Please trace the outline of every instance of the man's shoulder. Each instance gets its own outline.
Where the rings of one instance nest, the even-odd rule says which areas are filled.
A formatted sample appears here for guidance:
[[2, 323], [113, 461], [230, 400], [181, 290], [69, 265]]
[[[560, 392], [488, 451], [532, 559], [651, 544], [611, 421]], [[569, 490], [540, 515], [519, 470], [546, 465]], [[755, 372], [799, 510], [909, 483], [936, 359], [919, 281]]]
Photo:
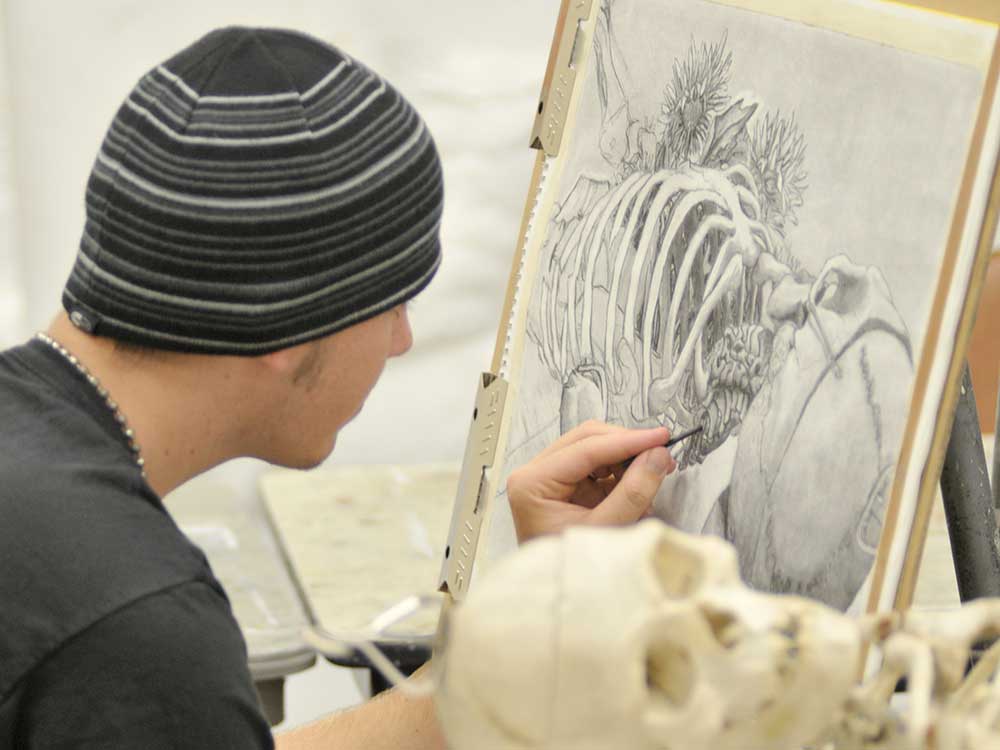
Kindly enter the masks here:
[[93, 578], [93, 583], [99, 585], [113, 573], [135, 578], [148, 571], [169, 569], [187, 579], [207, 566], [204, 555], [186, 539], [166, 510], [161, 500], [144, 481], [137, 467], [123, 463], [105, 464], [61, 460], [48, 465], [35, 462], [13, 463], [0, 459], [0, 519], [0, 559], [6, 564], [0, 567], [0, 593], [10, 571], [22, 570], [26, 575], [33, 569], [81, 577], [90, 573], [83, 566], [94, 565], [104, 574]]
[[84, 380], [74, 380], [73, 372], [61, 372], [44, 359], [44, 353], [23, 346], [0, 352], [0, 473], [3, 480], [0, 495], [9, 483], [20, 478], [35, 482], [47, 478], [50, 470], [63, 463], [71, 463], [79, 467], [86, 463], [113, 463], [121, 453], [120, 435], [107, 422], [114, 425], [106, 406], [99, 400], [97, 392]]
[[0, 490], [0, 581], [0, 647], [0, 702], [22, 676], [63, 644], [113, 612], [151, 594], [191, 581], [204, 581], [222, 594], [202, 553], [185, 538], [151, 490], [120, 466], [79, 468], [65, 461], [48, 467], [28, 465], [2, 467], [4, 485]]

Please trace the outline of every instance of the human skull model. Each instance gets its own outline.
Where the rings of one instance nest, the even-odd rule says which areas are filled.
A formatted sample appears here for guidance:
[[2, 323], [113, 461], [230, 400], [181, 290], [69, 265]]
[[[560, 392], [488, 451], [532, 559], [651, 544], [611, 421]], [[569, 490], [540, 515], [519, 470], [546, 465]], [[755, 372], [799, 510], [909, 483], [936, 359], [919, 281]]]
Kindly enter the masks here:
[[829, 608], [804, 599], [769, 596], [750, 591], [740, 581], [733, 547], [718, 538], [689, 536], [652, 519], [626, 529], [573, 528], [559, 536], [534, 541], [491, 570], [448, 617], [436, 700], [447, 738], [454, 750], [642, 750], [647, 749], [778, 750], [806, 745], [840, 705], [856, 680], [861, 654], [861, 634], [854, 621]]

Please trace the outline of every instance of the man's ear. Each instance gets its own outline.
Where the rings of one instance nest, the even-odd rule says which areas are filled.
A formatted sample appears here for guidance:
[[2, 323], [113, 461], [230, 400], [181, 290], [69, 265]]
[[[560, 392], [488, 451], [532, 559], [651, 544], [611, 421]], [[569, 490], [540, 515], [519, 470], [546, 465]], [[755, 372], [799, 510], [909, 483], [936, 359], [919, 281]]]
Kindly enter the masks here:
[[309, 376], [317, 369], [320, 360], [321, 340], [315, 340], [298, 345], [278, 350], [255, 358], [269, 373], [283, 380], [289, 380], [296, 384]]

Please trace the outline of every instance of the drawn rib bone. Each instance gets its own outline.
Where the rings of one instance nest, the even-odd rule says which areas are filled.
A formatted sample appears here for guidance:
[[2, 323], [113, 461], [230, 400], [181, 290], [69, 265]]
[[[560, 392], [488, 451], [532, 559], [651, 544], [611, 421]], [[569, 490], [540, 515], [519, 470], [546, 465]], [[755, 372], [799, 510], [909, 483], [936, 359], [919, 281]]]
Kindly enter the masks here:
[[[547, 331], [548, 338], [545, 348], [557, 369], [553, 374], [561, 378], [563, 372], [558, 364], [560, 360], [559, 353], [562, 343], [557, 332], [560, 324], [558, 320], [559, 288], [562, 272], [561, 254], [565, 252], [566, 247], [575, 247], [579, 242], [579, 237], [582, 232], [584, 221], [578, 220], [572, 232], [568, 238], [564, 237], [565, 242], [554, 245], [549, 261], [548, 286], [543, 285], [541, 292], [542, 298], [542, 311], [545, 322], [543, 330]], [[546, 300], [546, 290], [548, 294]]]
[[[634, 202], [637, 209], [633, 211], [620, 243], [613, 250], [615, 260], [609, 296], [609, 305], [607, 318], [605, 324], [605, 352], [614, 351], [615, 334], [617, 330], [618, 308], [617, 302], [628, 256], [628, 249], [640, 218], [640, 209], [653, 191], [662, 188], [662, 192], [671, 193], [681, 190], [690, 190], [696, 187], [694, 179], [686, 174], [679, 174], [662, 171], [653, 175]], [[611, 370], [612, 380], [618, 382], [617, 364], [614, 357], [608, 357], [608, 366]], [[626, 328], [628, 323], [622, 323]]]
[[[737, 272], [737, 262], [750, 269], [750, 279], [754, 284], [753, 295], [764, 295], [764, 284], [773, 287], [775, 281], [791, 273], [789, 268], [767, 252], [749, 254], [740, 252], [743, 248], [733, 236], [721, 247], [717, 258], [706, 280], [706, 289], [702, 306], [677, 361], [673, 361], [674, 339], [680, 305], [683, 295], [679, 292], [682, 282], [679, 276], [670, 308], [666, 332], [667, 339], [663, 346], [664, 360], [664, 372], [670, 373], [667, 377], [656, 381], [658, 397], [655, 401], [650, 395], [650, 407], [656, 410], [654, 403], [665, 406], [663, 399], [673, 398], [669, 394], [674, 393], [685, 370], [690, 363], [691, 341], [700, 342], [703, 336], [705, 326], [726, 292], [739, 291], [742, 301], [748, 292], [743, 274]], [[705, 397], [700, 380], [704, 375], [700, 352], [704, 347], [698, 346], [695, 352], [694, 374], [699, 398]], [[689, 283], [690, 263], [682, 280], [685, 285]], [[764, 309], [765, 299], [754, 304], [759, 312]], [[716, 291], [720, 284], [724, 287], [721, 293]], [[747, 267], [748, 257], [754, 264]]]
[[[581, 243], [588, 226], [592, 226], [592, 221], [583, 219], [586, 204], [591, 202], [584, 197], [580, 216], [575, 219], [575, 225], [571, 233], [560, 238], [553, 247], [548, 263], [548, 276], [551, 286], [548, 302], [543, 302], [543, 314], [549, 321], [548, 327], [550, 338], [549, 350], [551, 359], [561, 361], [563, 357], [556, 354], [564, 349], [565, 342], [561, 339], [563, 326], [559, 321], [559, 307], [561, 303], [561, 284], [571, 261], [578, 256]], [[592, 210], [598, 211], [604, 203], [611, 200], [612, 196], [611, 190], [596, 199]], [[573, 188], [564, 207], [571, 202], [576, 202], [577, 187]], [[559, 377], [565, 377], [565, 371], [560, 368], [553, 374]], [[590, 185], [598, 181], [590, 180]], [[577, 186], [582, 182], [582, 178], [578, 181]], [[543, 285], [542, 293], [546, 292]]]
[[731, 180], [735, 177], [740, 177], [747, 183], [746, 187], [750, 189], [753, 193], [759, 195], [759, 189], [752, 173], [745, 165], [737, 164], [723, 170], [722, 174], [726, 179]]
[[[700, 205], [707, 203], [723, 208], [720, 195], [706, 190], [697, 190], [689, 193], [680, 199], [673, 212], [665, 234], [654, 262], [654, 266], [646, 296], [646, 316], [643, 322], [643, 365], [641, 386], [644, 393], [648, 388], [651, 378], [651, 368], [652, 360], [651, 339], [653, 315], [665, 265], [670, 253], [670, 248], [691, 212]], [[645, 231], [632, 265], [631, 283], [624, 313], [630, 340], [633, 329], [628, 323], [635, 320], [635, 310], [639, 295], [639, 285], [652, 241], [653, 230], [657, 221], [647, 221], [648, 235]]]
[[733, 254], [721, 277], [705, 298], [676, 364], [666, 377], [656, 379], [650, 383], [647, 393], [647, 405], [651, 413], [662, 413], [676, 394], [687, 367], [691, 362], [696, 346], [709, 319], [726, 294], [736, 289], [743, 279], [743, 258], [738, 254]]
[[551, 295], [547, 293], [550, 288], [550, 281], [543, 277], [540, 281], [541, 286], [539, 294], [541, 314], [539, 340], [539, 355], [546, 368], [552, 375], [557, 373], [556, 363], [552, 359], [550, 350], [551, 342], [548, 329], [549, 317], [547, 306]]
[[[576, 310], [577, 287], [580, 276], [580, 271], [585, 247], [589, 246], [591, 239], [599, 224], [602, 231], [616, 203], [616, 199], [624, 186], [624, 182], [619, 188], [605, 196], [598, 202], [590, 213], [582, 229], [582, 233], [578, 241], [569, 248], [569, 257], [561, 268], [560, 279], [563, 275], [571, 257], [574, 261], [572, 272], [569, 276], [568, 281], [569, 286], [567, 294], [567, 316], [570, 321], [577, 321]], [[571, 333], [570, 350], [573, 361], [578, 363], [582, 362], [580, 343]], [[598, 232], [598, 242], [600, 237], [600, 232]]]
[[570, 371], [569, 363], [568, 344], [569, 333], [568, 332], [568, 316], [563, 317], [562, 329], [560, 339], [559, 359], [560, 365], [560, 371], [566, 373]]
[[[626, 324], [636, 320], [636, 307], [639, 296], [639, 286], [658, 222], [657, 220], [665, 205], [674, 195], [663, 191], [654, 201], [640, 239], [637, 251], [633, 261], [629, 287], [624, 314]], [[710, 190], [694, 190], [685, 195], [672, 213], [667, 230], [667, 235], [674, 238], [687, 217], [694, 208], [703, 203], [711, 203], [724, 211], [726, 207], [721, 196]], [[627, 325], [625, 332], [631, 342], [635, 339], [632, 325]]]
[[[607, 243], [612, 242], [628, 208], [633, 206], [636, 196], [645, 184], [649, 182], [649, 177], [640, 173], [635, 173], [614, 192], [623, 194], [619, 200], [610, 202], [602, 217], [598, 231], [594, 233], [593, 239], [585, 251], [587, 261], [583, 281], [583, 294], [580, 336], [580, 347], [583, 359], [588, 362], [593, 356], [593, 344], [591, 339], [593, 306], [594, 278], [601, 245], [603, 245], [611, 208], [617, 203], [618, 207], [611, 225], [611, 236]], [[637, 213], [640, 206], [636, 205], [632, 211]], [[573, 278], [577, 278], [578, 274], [574, 271]]]
[[[686, 204], [689, 199], [701, 203], [699, 193], [692, 193], [679, 208], [680, 216], [678, 221], [672, 221], [655, 262], [647, 296], [643, 319], [642, 341], [643, 345], [643, 367], [642, 390], [646, 392], [651, 381], [653, 324], [663, 278], [663, 274], [670, 256], [670, 248], [687, 215]], [[731, 230], [734, 226], [730, 220], [714, 215], [703, 223], [687, 247], [682, 265], [687, 264], [687, 272], [683, 283], [679, 277], [674, 287], [679, 293], [671, 295], [671, 308], [674, 309], [674, 302], [682, 299], [691, 265], [689, 258], [693, 261], [710, 231], [714, 229]], [[673, 357], [673, 327], [667, 327], [662, 354], [665, 368], [670, 369]]]
[[[561, 361], [561, 357], [558, 353], [563, 349], [564, 342], [561, 337], [561, 324], [559, 319], [560, 293], [560, 286], [563, 275], [564, 260], [562, 256], [567, 254], [566, 247], [572, 248], [576, 246], [582, 233], [584, 223], [581, 218], [577, 224], [567, 243], [561, 247], [554, 248], [550, 266], [551, 271], [549, 277], [551, 285], [550, 290], [551, 301], [546, 308], [549, 312], [552, 349], [555, 361]], [[561, 376], [563, 372], [561, 365], [556, 373]]]
[[699, 336], [696, 340], [696, 344], [693, 365], [693, 375], [696, 398], [699, 403], [703, 402], [707, 399], [709, 391], [709, 377], [704, 365], [703, 337]]
[[756, 195], [751, 191], [745, 187], [736, 185], [736, 189], [737, 195], [741, 202], [747, 204], [754, 211], [754, 220], [759, 219], [762, 214], [760, 203]]
[[[680, 267], [675, 285], [675, 290], [671, 296], [666, 326], [670, 342], [673, 342], [669, 332], [676, 330], [677, 318], [687, 285], [696, 260], [699, 256], [697, 252], [708, 237], [710, 232], [715, 231], [731, 233], [735, 230], [735, 225], [725, 216], [717, 214], [708, 217], [701, 224], [689, 243]], [[672, 345], [663, 347], [664, 369], [669, 371], [673, 366], [673, 350]]]

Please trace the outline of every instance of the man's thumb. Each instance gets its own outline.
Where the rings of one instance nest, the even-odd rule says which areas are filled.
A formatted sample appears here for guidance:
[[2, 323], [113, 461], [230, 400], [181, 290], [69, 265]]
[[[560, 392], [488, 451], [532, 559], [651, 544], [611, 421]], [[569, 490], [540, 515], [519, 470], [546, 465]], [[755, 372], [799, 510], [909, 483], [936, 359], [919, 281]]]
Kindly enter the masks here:
[[589, 522], [596, 525], [622, 525], [632, 523], [641, 519], [648, 510], [665, 476], [676, 468], [676, 463], [666, 448], [657, 446], [640, 454], [628, 469], [616, 487], [590, 514]]

